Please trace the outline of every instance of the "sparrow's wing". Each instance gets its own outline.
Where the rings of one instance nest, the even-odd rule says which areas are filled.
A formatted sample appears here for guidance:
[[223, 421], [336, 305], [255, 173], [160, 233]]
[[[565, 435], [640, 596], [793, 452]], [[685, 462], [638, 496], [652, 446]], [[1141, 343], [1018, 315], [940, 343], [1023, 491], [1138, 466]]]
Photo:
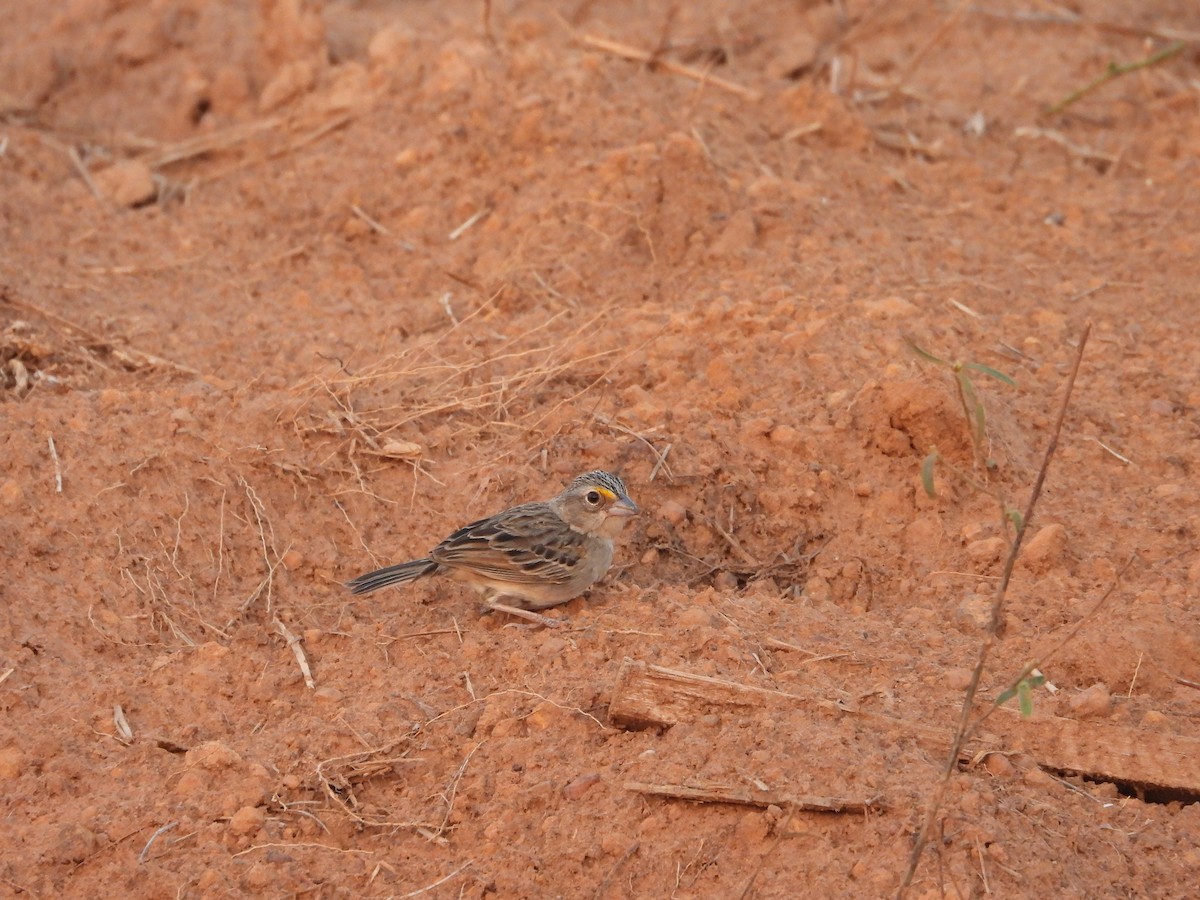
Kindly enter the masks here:
[[542, 502], [518, 506], [496, 515], [467, 525], [450, 535], [430, 553], [430, 558], [442, 566], [472, 570], [490, 579], [518, 584], [569, 583], [584, 558], [586, 536], [570, 528]]

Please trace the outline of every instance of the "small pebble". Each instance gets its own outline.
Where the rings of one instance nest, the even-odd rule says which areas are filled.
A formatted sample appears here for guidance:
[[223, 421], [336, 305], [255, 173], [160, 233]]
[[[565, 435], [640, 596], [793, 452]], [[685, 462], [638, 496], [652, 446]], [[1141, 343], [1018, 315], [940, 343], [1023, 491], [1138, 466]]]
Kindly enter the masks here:
[[601, 776], [593, 771], [578, 776], [564, 786], [562, 793], [565, 799], [573, 801], [581, 798], [595, 785], [601, 781]]
[[675, 501], [669, 500], [661, 504], [658, 508], [659, 514], [668, 522], [673, 525], [678, 526], [685, 522], [687, 517], [687, 512], [685, 507]]
[[1108, 688], [1104, 683], [1100, 682], [1071, 697], [1068, 704], [1071, 712], [1078, 718], [1106, 717], [1112, 713], [1112, 699]]
[[257, 832], [266, 822], [266, 811], [262, 807], [246, 806], [238, 810], [230, 819], [229, 828], [234, 834], [245, 835]]
[[1061, 563], [1067, 548], [1068, 541], [1066, 530], [1061, 524], [1055, 523], [1044, 527], [1035, 534], [1024, 547], [1021, 558], [1024, 563], [1035, 572], [1043, 572]]

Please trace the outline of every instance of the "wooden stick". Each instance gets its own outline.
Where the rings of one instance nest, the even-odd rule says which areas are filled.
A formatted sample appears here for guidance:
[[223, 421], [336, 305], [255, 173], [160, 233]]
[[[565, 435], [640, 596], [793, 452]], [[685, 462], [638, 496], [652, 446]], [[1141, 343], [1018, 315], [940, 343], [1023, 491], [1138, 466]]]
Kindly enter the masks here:
[[624, 786], [627, 790], [650, 795], [668, 797], [692, 801], [737, 804], [764, 808], [773, 805], [785, 808], [789, 805], [798, 810], [832, 812], [861, 812], [886, 809], [886, 802], [879, 796], [865, 799], [828, 797], [806, 794], [793, 794], [751, 789], [716, 783], [705, 783], [685, 785], [636, 782], [627, 782]]
[[685, 77], [709, 84], [753, 101], [761, 100], [763, 93], [710, 74], [709, 72], [661, 58], [652, 53], [621, 43], [590, 35], [584, 35], [580, 40], [587, 46], [628, 60], [640, 62]]
[[306, 686], [310, 689], [315, 689], [315, 683], [308, 660], [300, 639], [288, 629], [286, 625], [276, 617], [274, 623], [279, 634], [284, 637], [287, 644], [292, 651], [296, 659], [303, 676]]

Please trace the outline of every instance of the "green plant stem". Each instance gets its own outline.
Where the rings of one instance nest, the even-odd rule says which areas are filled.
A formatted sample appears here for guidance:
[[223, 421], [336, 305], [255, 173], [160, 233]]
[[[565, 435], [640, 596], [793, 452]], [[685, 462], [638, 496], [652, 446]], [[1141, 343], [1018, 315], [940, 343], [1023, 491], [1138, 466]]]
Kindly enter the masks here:
[[911, 884], [951, 777], [958, 763], [983, 671], [993, 646], [1003, 632], [1003, 613], [1006, 594], [1025, 534], [1028, 529], [1061, 433], [1091, 328], [1090, 321], [1082, 332], [1059, 412], [1020, 525], [1016, 532], [1004, 565], [1002, 576], [993, 599], [990, 622], [978, 652], [977, 660], [965, 693], [951, 748], [940, 779], [928, 804], [922, 824], [915, 838], [907, 869], [897, 892], [897, 898], [903, 898]]
[[1156, 65], [1176, 55], [1184, 49], [1186, 41], [1175, 41], [1163, 49], [1141, 60], [1125, 64], [1110, 63], [1105, 72], [1089, 83], [1073, 92], [1063, 99], [1046, 110], [1046, 116], [1055, 115], [1108, 82], [1127, 73]]

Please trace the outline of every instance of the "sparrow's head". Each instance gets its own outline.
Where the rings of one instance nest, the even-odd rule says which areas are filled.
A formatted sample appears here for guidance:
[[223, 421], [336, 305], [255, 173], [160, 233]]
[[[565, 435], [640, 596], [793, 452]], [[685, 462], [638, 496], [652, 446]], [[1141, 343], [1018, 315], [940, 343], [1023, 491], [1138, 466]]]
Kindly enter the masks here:
[[611, 538], [621, 531], [629, 518], [640, 514], [637, 505], [629, 498], [626, 486], [618, 476], [602, 470], [596, 470], [576, 477], [552, 503], [566, 522], [573, 528], [587, 534], [601, 534]]

